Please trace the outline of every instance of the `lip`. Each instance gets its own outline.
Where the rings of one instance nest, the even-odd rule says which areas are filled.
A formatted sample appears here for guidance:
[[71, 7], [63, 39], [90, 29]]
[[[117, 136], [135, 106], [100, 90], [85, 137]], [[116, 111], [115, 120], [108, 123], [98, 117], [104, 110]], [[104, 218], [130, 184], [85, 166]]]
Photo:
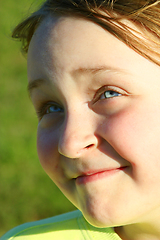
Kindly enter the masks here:
[[83, 184], [87, 184], [87, 183], [99, 180], [106, 177], [112, 176], [112, 175], [121, 171], [124, 171], [127, 167], [126, 165], [125, 167], [121, 167], [112, 169], [99, 171], [89, 172], [81, 175], [76, 178], [76, 183], [79, 185]]

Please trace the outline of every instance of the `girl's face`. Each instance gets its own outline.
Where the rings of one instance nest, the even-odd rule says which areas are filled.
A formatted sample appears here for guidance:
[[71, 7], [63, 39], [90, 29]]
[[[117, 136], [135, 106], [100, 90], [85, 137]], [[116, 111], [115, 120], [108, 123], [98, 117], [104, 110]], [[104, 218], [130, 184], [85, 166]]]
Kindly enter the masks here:
[[77, 18], [66, 17], [58, 19], [46, 18], [33, 36], [30, 46], [28, 56], [28, 65], [29, 87], [33, 103], [39, 117], [37, 146], [40, 161], [45, 171], [70, 201], [82, 211], [86, 219], [92, 224], [100, 227], [122, 225], [130, 223], [145, 222], [158, 218], [157, 213], [160, 206], [160, 85], [160, 67], [144, 58], [106, 31], [92, 22]]

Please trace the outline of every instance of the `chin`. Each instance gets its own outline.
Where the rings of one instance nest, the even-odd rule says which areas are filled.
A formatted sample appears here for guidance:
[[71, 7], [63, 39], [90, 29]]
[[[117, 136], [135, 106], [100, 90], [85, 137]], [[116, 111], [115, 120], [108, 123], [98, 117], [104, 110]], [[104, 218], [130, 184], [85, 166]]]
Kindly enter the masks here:
[[112, 221], [108, 215], [107, 217], [107, 212], [105, 215], [105, 211], [102, 211], [101, 213], [97, 211], [93, 212], [95, 211], [82, 211], [82, 213], [84, 217], [92, 226], [100, 228], [113, 227], [117, 225], [113, 220], [112, 218]]
[[105, 221], [99, 219], [93, 218], [90, 216], [88, 217], [84, 216], [84, 217], [88, 223], [89, 223], [93, 226], [99, 228], [101, 228], [114, 227], [115, 225], [108, 221], [107, 222], [105, 218]]

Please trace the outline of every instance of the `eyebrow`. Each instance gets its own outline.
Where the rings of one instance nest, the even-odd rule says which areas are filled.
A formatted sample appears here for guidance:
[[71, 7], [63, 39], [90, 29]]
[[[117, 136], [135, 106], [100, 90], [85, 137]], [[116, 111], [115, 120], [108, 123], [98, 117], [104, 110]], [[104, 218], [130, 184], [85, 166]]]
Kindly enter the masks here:
[[123, 73], [121, 72], [125, 73], [126, 72], [122, 69], [116, 68], [109, 66], [97, 66], [99, 67], [89, 68], [84, 68], [86, 67], [82, 68], [79, 68], [72, 71], [72, 74], [77, 74], [75, 73], [82, 74], [88, 73], [95, 74], [101, 72], [115, 72], [119, 73], [117, 72]]
[[36, 79], [28, 83], [28, 84], [27, 88], [29, 95], [31, 95], [32, 90], [41, 86], [42, 85], [47, 83], [48, 82], [44, 79]]
[[[115, 68], [108, 66], [99, 66], [101, 67], [87, 68], [84, 67], [76, 69], [71, 72], [71, 74], [87, 74], [91, 73], [92, 74], [96, 74], [102, 72], [108, 72], [106, 71], [110, 72], [121, 73], [127, 73], [122, 69]], [[39, 78], [41, 79], [36, 79], [31, 81], [31, 82], [28, 83], [28, 85], [27, 89], [29, 93], [30, 96], [32, 91], [32, 90], [41, 86], [42, 85], [47, 83], [47, 80], [43, 79]]]

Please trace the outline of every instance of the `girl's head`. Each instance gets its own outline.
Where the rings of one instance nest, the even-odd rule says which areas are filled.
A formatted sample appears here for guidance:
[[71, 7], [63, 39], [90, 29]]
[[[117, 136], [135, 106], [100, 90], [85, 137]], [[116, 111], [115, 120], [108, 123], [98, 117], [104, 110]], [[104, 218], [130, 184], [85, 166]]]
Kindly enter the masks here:
[[30, 94], [39, 119], [37, 147], [40, 161], [46, 172], [71, 202], [79, 208], [90, 223], [100, 227], [124, 225], [134, 223], [147, 223], [151, 220], [157, 222], [157, 211], [160, 207], [160, 190], [159, 186], [160, 178], [160, 154], [159, 150], [160, 134], [160, 96], [159, 37], [159, 21], [158, 17], [160, 5], [158, 1], [94, 1], [50, 1], [45, 2], [42, 8], [21, 24], [14, 30], [14, 35], [24, 40], [24, 49], [28, 54], [28, 73]]

